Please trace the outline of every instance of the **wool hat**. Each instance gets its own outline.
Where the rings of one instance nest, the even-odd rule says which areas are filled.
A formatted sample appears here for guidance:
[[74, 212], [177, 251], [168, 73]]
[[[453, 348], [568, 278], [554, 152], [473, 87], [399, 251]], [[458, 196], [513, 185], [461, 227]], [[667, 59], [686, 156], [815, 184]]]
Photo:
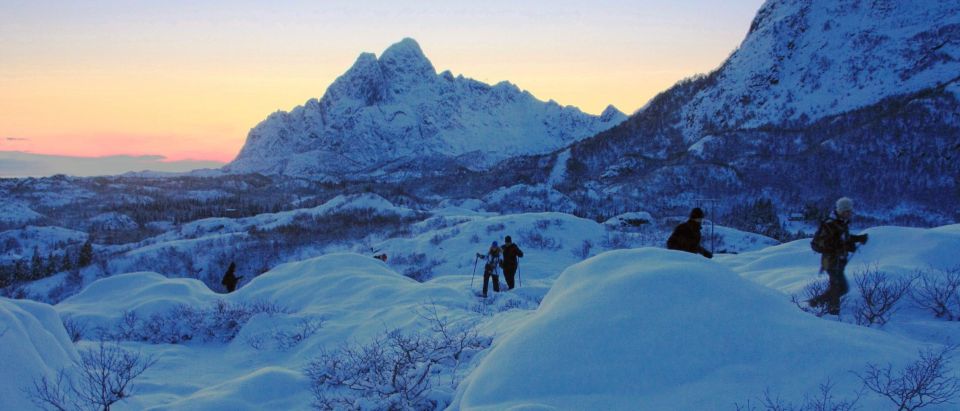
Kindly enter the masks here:
[[493, 241], [491, 245], [491, 247], [498, 247], [498, 245], [497, 241]]
[[512, 243], [512, 239], [510, 235], [506, 236], [504, 240], [506, 244], [507, 243]]
[[698, 207], [691, 209], [690, 215], [689, 219], [697, 219], [704, 218], [705, 215], [702, 209]]
[[853, 211], [853, 200], [847, 197], [842, 197], [836, 201], [836, 211], [840, 212]]

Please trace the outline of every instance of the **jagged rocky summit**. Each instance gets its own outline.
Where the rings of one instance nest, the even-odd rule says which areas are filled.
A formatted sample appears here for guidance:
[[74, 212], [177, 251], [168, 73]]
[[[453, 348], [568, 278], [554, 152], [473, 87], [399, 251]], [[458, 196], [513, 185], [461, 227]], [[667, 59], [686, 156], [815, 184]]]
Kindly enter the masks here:
[[402, 172], [414, 176], [421, 175], [423, 163], [452, 161], [475, 170], [487, 168], [504, 159], [515, 156], [547, 153], [596, 134], [623, 121], [627, 116], [610, 105], [600, 116], [589, 115], [572, 106], [561, 106], [553, 101], [543, 102], [509, 82], [490, 85], [445, 71], [438, 74], [415, 41], [408, 38], [386, 49], [379, 58], [369, 52], [361, 54], [351, 68], [331, 85], [320, 100], [313, 99], [289, 112], [278, 111], [252, 129], [243, 148], [235, 160], [225, 167], [227, 172], [277, 174], [316, 178], [348, 179], [352, 177]]

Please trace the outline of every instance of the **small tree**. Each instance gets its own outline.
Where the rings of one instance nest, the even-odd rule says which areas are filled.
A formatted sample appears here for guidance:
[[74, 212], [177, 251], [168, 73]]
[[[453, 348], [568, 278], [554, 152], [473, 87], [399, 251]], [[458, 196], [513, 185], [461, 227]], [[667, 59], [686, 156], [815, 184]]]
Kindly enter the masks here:
[[104, 411], [109, 411], [112, 405], [133, 395], [132, 381], [156, 363], [155, 358], [130, 351], [118, 346], [101, 341], [96, 348], [90, 348], [80, 351], [80, 358], [74, 362], [74, 370], [68, 373], [66, 369], [61, 369], [57, 374], [56, 379], [52, 381], [45, 376], [34, 380], [33, 388], [25, 390], [35, 405], [46, 410], [64, 411], [68, 410], [93, 408]]
[[930, 349], [920, 351], [918, 360], [895, 373], [889, 364], [885, 367], [869, 364], [864, 375], [857, 375], [868, 389], [890, 400], [902, 411], [912, 411], [931, 405], [949, 403], [960, 391], [960, 379], [955, 375], [947, 375], [949, 362], [956, 346], [949, 346], [937, 351]]
[[82, 246], [79, 253], [77, 261], [77, 266], [82, 267], [88, 266], [93, 263], [93, 259], [94, 255], [93, 248], [91, 240], [88, 239]]

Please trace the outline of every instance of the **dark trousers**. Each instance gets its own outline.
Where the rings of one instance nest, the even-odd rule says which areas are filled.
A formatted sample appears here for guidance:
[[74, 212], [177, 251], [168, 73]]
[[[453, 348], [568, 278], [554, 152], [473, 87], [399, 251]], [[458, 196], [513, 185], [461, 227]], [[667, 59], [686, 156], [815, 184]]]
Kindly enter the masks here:
[[825, 304], [827, 308], [828, 313], [834, 315], [839, 315], [840, 311], [840, 301], [842, 296], [848, 293], [849, 289], [848, 282], [844, 274], [844, 270], [847, 262], [845, 257], [824, 258], [822, 268], [829, 274], [829, 284], [827, 289], [820, 295], [814, 298], [812, 302], [813, 305]]
[[482, 292], [484, 297], [488, 296], [487, 295], [488, 289], [488, 280], [492, 278], [493, 288], [494, 292], [500, 292], [499, 279], [499, 275], [497, 275], [495, 270], [485, 270], [483, 280], [483, 288]]
[[506, 283], [509, 290], [514, 289], [515, 285], [515, 275], [518, 267], [511, 265], [503, 265], [503, 271]]

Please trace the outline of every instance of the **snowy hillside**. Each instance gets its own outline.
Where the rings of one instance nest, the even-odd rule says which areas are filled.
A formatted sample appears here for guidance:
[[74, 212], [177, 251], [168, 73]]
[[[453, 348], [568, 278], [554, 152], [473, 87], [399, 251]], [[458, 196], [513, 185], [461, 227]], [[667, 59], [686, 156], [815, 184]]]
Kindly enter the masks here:
[[499, 161], [512, 156], [546, 153], [614, 126], [627, 117], [611, 106], [599, 116], [588, 115], [573, 107], [563, 107], [552, 101], [545, 103], [506, 81], [492, 86], [461, 76], [454, 77], [449, 71], [438, 74], [415, 41], [407, 38], [385, 50], [379, 58], [370, 53], [362, 53], [352, 67], [332, 84], [320, 100], [311, 100], [289, 112], [276, 112], [252, 129], [241, 152], [225, 169], [237, 173], [257, 172], [318, 178], [333, 177], [350, 177], [362, 171], [367, 173], [388, 165], [393, 167], [425, 158], [454, 159], [467, 168], [484, 169]]
[[890, 0], [872, 1], [770, 0], [759, 10], [743, 43], [719, 70], [712, 86], [699, 92], [681, 110], [680, 117], [693, 120], [692, 127], [684, 128], [684, 140], [689, 145], [710, 132], [704, 129], [741, 129], [798, 121], [803, 123], [875, 104], [889, 96], [913, 93], [960, 80], [960, 5], [953, 1], [935, 0], [919, 3]]
[[[548, 183], [583, 209], [605, 211], [607, 215], [620, 213], [619, 204], [641, 204], [644, 209], [659, 214], [689, 207], [699, 198], [719, 199], [724, 211], [758, 198], [771, 198], [784, 214], [809, 206], [821, 208], [844, 194], [857, 199], [864, 213], [877, 216], [877, 224], [940, 225], [956, 221], [958, 209], [943, 204], [959, 202], [956, 179], [944, 177], [960, 175], [960, 101], [956, 93], [960, 70], [960, 6], [956, 1], [936, 0], [919, 2], [887, 1], [769, 0], [761, 7], [743, 43], [715, 71], [684, 80], [652, 99], [645, 107], [614, 128], [574, 144], [567, 151], [509, 160], [494, 170], [499, 179], [535, 185]], [[477, 174], [470, 184], [489, 180]], [[893, 217], [889, 210], [910, 210]]]
[[[939, 319], [907, 297], [885, 326], [858, 326], [853, 319], [860, 293], [853, 279], [864, 267], [874, 267], [897, 279], [921, 269], [939, 276], [960, 264], [960, 225], [928, 229], [877, 226], [866, 230], [871, 240], [855, 255], [847, 272], [853, 288], [840, 317], [817, 317], [793, 305], [790, 297], [817, 280], [817, 258], [805, 240], [707, 260], [697, 255], [654, 248], [640, 248], [582, 254], [569, 245], [643, 240], [640, 236], [614, 240], [607, 226], [557, 213], [502, 216], [446, 213], [417, 224], [414, 237], [387, 240], [377, 246], [391, 256], [386, 264], [367, 255], [340, 253], [284, 264], [245, 282], [235, 294], [216, 294], [199, 281], [144, 272], [116, 275], [90, 284], [82, 292], [52, 307], [82, 339], [74, 349], [49, 305], [0, 299], [0, 338], [7, 353], [41, 353], [3, 357], [22, 365], [0, 369], [0, 380], [9, 388], [68, 366], [76, 351], [94, 347], [98, 334], [121, 342], [123, 348], [151, 356], [158, 362], [135, 381], [135, 395], [114, 405], [113, 409], [202, 410], [310, 409], [314, 401], [376, 409], [397, 406], [432, 409], [502, 409], [514, 407], [545, 409], [735, 409], [735, 405], [758, 404], [768, 391], [785, 404], [798, 404], [819, 393], [818, 386], [830, 380], [835, 401], [852, 401], [862, 386], [860, 377], [871, 364], [899, 369], [917, 360], [918, 351], [960, 339], [954, 322]], [[352, 388], [316, 378], [318, 372], [364, 372], [334, 361], [381, 343], [383, 361], [400, 361], [389, 354], [406, 335], [418, 337], [431, 360], [411, 363], [410, 374], [433, 370], [411, 398], [360, 386]], [[527, 254], [521, 261], [522, 286], [484, 300], [476, 296], [482, 277], [472, 275], [473, 254], [510, 233]], [[446, 258], [429, 281], [417, 282], [402, 274], [392, 260], [422, 253], [421, 265]], [[862, 409], [891, 409], [887, 399], [867, 391], [856, 404]], [[11, 388], [2, 393], [21, 409], [32, 409], [23, 392]], [[448, 351], [453, 335], [461, 336], [462, 350]], [[958, 375], [960, 364], [948, 363], [947, 375]], [[523, 234], [534, 227], [543, 235], [532, 237]], [[950, 404], [925, 409], [952, 410]], [[440, 324], [448, 337], [436, 333]]]

